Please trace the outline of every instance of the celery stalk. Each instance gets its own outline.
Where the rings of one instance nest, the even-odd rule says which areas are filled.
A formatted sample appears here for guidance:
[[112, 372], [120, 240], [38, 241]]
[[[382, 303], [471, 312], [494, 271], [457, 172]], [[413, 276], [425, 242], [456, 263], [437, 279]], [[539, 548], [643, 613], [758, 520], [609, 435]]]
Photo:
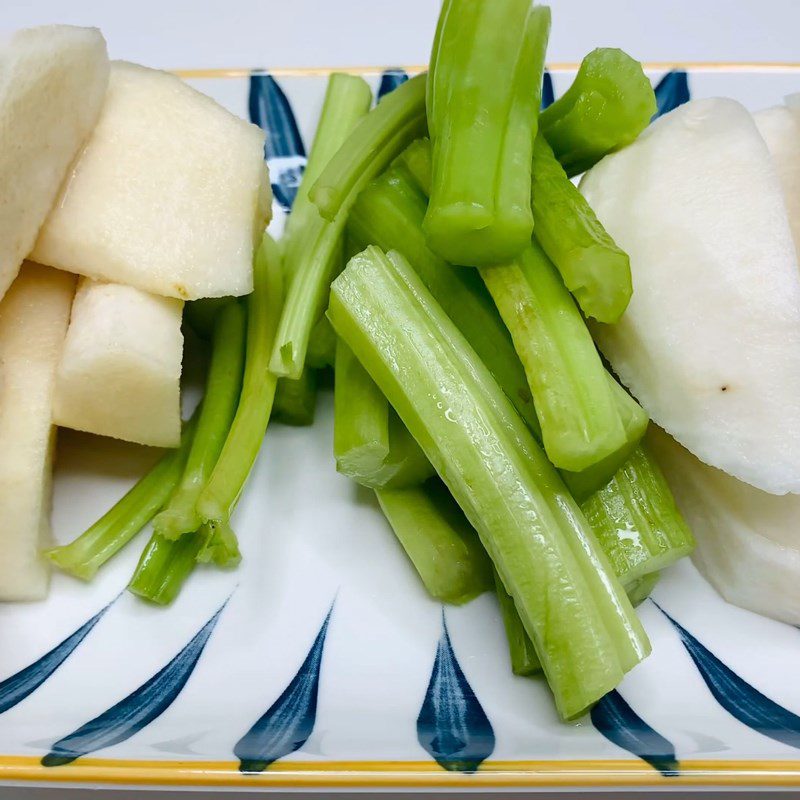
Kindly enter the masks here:
[[428, 119], [433, 151], [432, 191], [424, 225], [430, 248], [452, 264], [484, 265], [498, 263], [514, 257], [528, 242], [534, 227], [530, 203], [532, 145], [537, 129], [545, 51], [550, 29], [550, 8], [531, 6], [530, 0], [493, 0], [487, 3], [470, 0], [444, 0], [434, 41], [428, 84]]
[[512, 672], [517, 675], [528, 676], [541, 671], [541, 665], [532, 642], [525, 629], [518, 613], [513, 599], [505, 589], [499, 576], [495, 571], [495, 587], [508, 643]]
[[145, 526], [168, 499], [181, 479], [188, 457], [197, 426], [198, 411], [188, 423], [184, 424], [179, 448], [167, 452], [153, 468], [134, 485], [113, 507], [88, 529], [69, 544], [55, 547], [45, 551], [46, 557], [62, 570], [87, 581], [92, 579], [100, 567], [125, 546]]
[[568, 178], [545, 138], [540, 133], [534, 144], [532, 204], [537, 240], [558, 269], [567, 287], [575, 297], [585, 315], [606, 323], [614, 323], [621, 317], [631, 297], [632, 287], [629, 258], [615, 243], [599, 221], [583, 196]]
[[316, 369], [322, 369], [334, 366], [336, 343], [336, 337], [327, 317], [322, 316], [314, 327], [310, 337], [306, 360], [307, 366]]
[[427, 591], [434, 598], [444, 603], [464, 604], [492, 587], [492, 570], [491, 563], [477, 536], [448, 491], [438, 479], [433, 479], [418, 487], [401, 489], [377, 489], [376, 495], [387, 520], [418, 573]]
[[635, 607], [639, 605], [647, 599], [658, 582], [660, 578], [660, 573], [654, 572], [643, 576], [630, 584], [626, 587], [626, 591], [633, 606]]
[[215, 324], [211, 358], [203, 402], [195, 435], [180, 484], [165, 507], [153, 520], [154, 530], [170, 540], [199, 529], [202, 521], [196, 509], [196, 503], [212, 472], [226, 439], [241, 394], [246, 324], [246, 315], [240, 303], [231, 303], [220, 311]]
[[647, 126], [657, 109], [654, 91], [640, 64], [621, 50], [613, 48], [598, 48], [584, 58], [574, 82], [566, 92], [540, 115], [540, 128], [570, 177], [590, 168], [605, 155], [632, 142]]
[[426, 198], [430, 195], [432, 179], [431, 149], [430, 140], [426, 138], [414, 140], [401, 154], [394, 164], [404, 167], [413, 180], [414, 185], [423, 193]]
[[328, 313], [337, 334], [347, 343], [395, 408], [476, 530], [515, 603], [540, 658], [560, 713], [566, 720], [578, 716], [620, 682], [625, 673], [648, 655], [650, 642], [581, 512], [494, 378], [404, 259], [395, 252], [387, 256], [374, 246], [352, 259], [333, 285]]
[[317, 384], [317, 373], [306, 365], [298, 379], [281, 378], [277, 383], [273, 409], [273, 418], [277, 421], [290, 426], [309, 426], [313, 424], [316, 406]]
[[183, 316], [184, 320], [200, 339], [208, 340], [212, 339], [216, 319], [218, 314], [225, 306], [236, 301], [235, 297], [219, 297], [215, 298], [203, 298], [185, 303]]

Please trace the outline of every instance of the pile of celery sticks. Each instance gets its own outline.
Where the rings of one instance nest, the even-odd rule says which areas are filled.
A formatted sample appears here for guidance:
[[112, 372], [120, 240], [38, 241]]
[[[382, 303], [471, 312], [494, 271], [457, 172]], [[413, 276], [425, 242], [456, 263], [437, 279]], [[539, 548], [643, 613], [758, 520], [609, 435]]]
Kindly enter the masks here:
[[198, 560], [229, 567], [241, 557], [229, 520], [272, 416], [291, 424], [312, 423], [319, 371], [334, 368], [334, 450], [338, 471], [375, 490], [379, 504], [433, 598], [461, 604], [490, 589], [498, 593], [515, 674], [544, 673], [563, 719], [583, 714], [649, 653], [650, 643], [632, 607], [648, 596], [661, 570], [692, 551], [693, 541], [660, 471], [642, 443], [648, 415], [604, 367], [584, 318], [615, 324], [632, 293], [630, 265], [570, 179], [637, 137], [657, 110], [653, 91], [639, 63], [617, 49], [598, 49], [587, 55], [571, 88], [540, 114], [541, 90], [551, 11], [528, 0], [444, 0], [428, 72], [408, 80], [371, 108], [371, 90], [359, 76], [332, 74], [306, 171], [280, 244], [265, 236], [255, 263], [255, 291], [244, 301], [197, 302], [186, 307], [189, 324], [212, 337], [212, 352], [204, 399], [185, 429], [181, 447], [166, 456], [107, 514], [73, 543], [50, 551], [50, 559], [69, 572], [87, 579], [153, 518], [154, 530], [130, 584], [131, 591], [157, 603], [171, 602]]

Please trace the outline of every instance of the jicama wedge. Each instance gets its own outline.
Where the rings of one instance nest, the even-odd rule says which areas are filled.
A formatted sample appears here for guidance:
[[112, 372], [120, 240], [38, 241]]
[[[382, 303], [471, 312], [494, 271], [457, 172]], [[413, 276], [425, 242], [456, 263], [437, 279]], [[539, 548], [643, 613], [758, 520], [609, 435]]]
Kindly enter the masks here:
[[26, 262], [0, 304], [0, 499], [5, 521], [0, 538], [3, 556], [0, 568], [0, 600], [36, 600], [46, 596], [49, 579], [49, 564], [41, 555], [41, 547], [49, 545], [52, 466], [55, 432], [52, 420], [52, 406], [56, 369], [67, 328], [75, 282], [73, 276]]
[[144, 291], [182, 299], [246, 294], [252, 290], [252, 255], [271, 213], [271, 191], [263, 159], [264, 134], [260, 129], [232, 115], [208, 97], [189, 87], [174, 75], [124, 62], [113, 62], [104, 108], [85, 149], [77, 160], [39, 236], [32, 259], [93, 278], [134, 286]]
[[534, 226], [530, 204], [532, 142], [536, 136], [545, 53], [550, 27], [550, 9], [544, 6], [532, 7], [530, 0], [493, 0], [487, 3], [470, 0], [444, 0], [434, 41], [427, 91], [428, 121], [433, 151], [431, 200], [425, 218], [424, 227], [431, 249], [452, 264], [484, 265], [498, 263], [514, 257], [528, 242]]
[[0, 130], [3, 136], [0, 151], [0, 299], [15, 278], [24, 259], [33, 249], [39, 230], [55, 200], [72, 161], [90, 134], [100, 114], [108, 83], [109, 65], [104, 38], [97, 29], [54, 25], [20, 31], [5, 41], [0, 48]]
[[445, 603], [464, 604], [493, 587], [491, 563], [476, 534], [444, 485], [437, 479], [432, 479], [423, 485], [404, 489], [377, 489], [376, 494], [381, 508], [400, 543], [415, 567], [427, 591], [432, 597]]
[[702, 460], [764, 490], [778, 494], [800, 491], [800, 405], [785, 399], [800, 396], [800, 274], [780, 185], [765, 145], [747, 109], [731, 99], [693, 100], [658, 120], [632, 145], [605, 158], [584, 177], [580, 188], [608, 232], [630, 257], [635, 292], [627, 310], [617, 325], [593, 325], [598, 344], [620, 378], [653, 419]]
[[559, 713], [566, 719], [576, 718], [614, 686], [650, 651], [646, 635], [580, 510], [494, 378], [404, 259], [393, 252], [390, 258], [373, 246], [351, 260], [332, 286], [329, 316], [337, 334], [348, 344], [391, 403], [477, 531], [514, 601], [538, 654], [554, 694]]
[[567, 91], [540, 115], [540, 128], [569, 176], [573, 176], [590, 168], [608, 153], [615, 151], [634, 141], [650, 122], [657, 109], [654, 91], [640, 64], [621, 50], [614, 48], [597, 48], [584, 58], [574, 81]]
[[79, 283], [58, 369], [54, 402], [54, 422], [61, 426], [157, 447], [177, 447], [180, 437], [180, 381], [183, 351], [181, 324], [183, 302], [172, 298], [159, 297], [128, 286], [100, 282], [84, 278]]

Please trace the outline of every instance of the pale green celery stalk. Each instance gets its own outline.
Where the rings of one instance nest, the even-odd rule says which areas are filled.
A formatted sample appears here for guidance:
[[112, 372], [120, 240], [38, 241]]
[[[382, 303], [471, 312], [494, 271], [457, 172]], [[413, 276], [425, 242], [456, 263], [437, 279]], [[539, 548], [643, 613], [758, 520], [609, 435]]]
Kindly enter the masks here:
[[213, 334], [215, 322], [218, 314], [228, 304], [238, 301], [233, 297], [221, 297], [219, 298], [203, 298], [185, 303], [184, 308], [184, 319], [199, 338], [206, 340], [210, 340]]
[[509, 649], [512, 672], [517, 675], [528, 676], [540, 672], [542, 668], [533, 644], [525, 629], [517, 610], [513, 599], [505, 589], [499, 575], [495, 572], [495, 588], [500, 608]]
[[321, 212], [291, 238], [298, 240], [297, 250], [292, 246], [290, 256], [298, 255], [287, 270], [291, 277], [269, 364], [270, 372], [281, 377], [299, 378], [305, 364], [310, 335], [314, 326], [323, 313], [330, 283], [341, 261], [344, 244], [343, 235], [349, 209], [361, 188], [384, 169], [412, 140], [425, 133], [426, 125], [424, 104], [425, 76], [418, 76], [401, 85], [361, 119], [324, 169], [310, 191], [310, 199]]
[[529, 0], [494, 0], [485, 3], [472, 0], [445, 0], [440, 14], [428, 80], [428, 120], [433, 152], [432, 192], [423, 227], [432, 250], [453, 264], [482, 266], [512, 259], [529, 241], [534, 225], [530, 205], [530, 156], [537, 127], [545, 53], [550, 27], [549, 7], [533, 7]]
[[601, 360], [584, 320], [553, 265], [534, 240], [514, 261], [501, 265], [481, 268], [481, 274], [509, 331], [526, 373], [541, 427], [544, 448], [551, 462], [557, 467], [577, 472], [588, 468], [624, 447], [627, 441], [616, 398]]
[[590, 496], [581, 506], [618, 575], [624, 583], [628, 584], [652, 572], [661, 570], [690, 553], [694, 547], [694, 538], [678, 510], [671, 492], [662, 473], [645, 446], [640, 445], [607, 485]]
[[277, 384], [273, 410], [273, 416], [276, 421], [292, 426], [309, 426], [313, 424], [316, 406], [317, 384], [317, 376], [314, 370], [306, 365], [298, 379], [281, 378]]
[[[374, 244], [385, 251], [396, 250], [406, 256], [423, 282], [488, 367], [519, 413], [533, 430], [538, 431], [538, 422], [526, 376], [507, 330], [479, 276], [474, 271], [452, 267], [436, 255], [427, 245], [422, 227], [427, 201], [421, 190], [413, 184], [408, 172], [396, 164], [362, 191], [351, 211], [348, 226], [354, 237], [364, 245]], [[429, 159], [429, 150], [421, 156]]]
[[540, 130], [545, 134], [557, 157], [571, 177], [591, 167], [605, 155], [630, 143], [646, 128], [658, 108], [652, 87], [640, 64], [620, 49], [599, 47], [584, 58], [574, 82], [568, 91], [540, 115]]
[[414, 141], [403, 151], [395, 162], [395, 165], [404, 167], [408, 172], [417, 188], [424, 194], [427, 204], [427, 198], [430, 194], [432, 179], [431, 149], [430, 140], [425, 137]]
[[307, 366], [316, 369], [322, 369], [334, 366], [336, 343], [336, 336], [327, 317], [322, 316], [314, 327], [310, 337], [306, 360]]
[[653, 572], [638, 579], [626, 587], [626, 591], [633, 606], [636, 607], [646, 600], [650, 595], [660, 579], [660, 573]]
[[645, 657], [651, 648], [643, 629], [582, 513], [494, 378], [409, 265], [396, 252], [387, 256], [374, 246], [354, 258], [333, 284], [328, 314], [337, 333], [361, 361], [420, 445], [475, 529], [514, 600], [528, 634], [533, 641], [563, 719], [577, 717], [619, 683], [625, 673]]
[[534, 144], [532, 201], [536, 238], [560, 272], [565, 284], [575, 297], [585, 315], [606, 323], [616, 323], [625, 310], [632, 294], [632, 285], [629, 258], [615, 243], [599, 221], [584, 197], [569, 179], [543, 135], [539, 133]]
[[412, 562], [429, 594], [443, 603], [463, 604], [492, 588], [492, 568], [491, 563], [476, 534], [444, 485], [437, 479], [433, 479], [420, 486], [402, 489], [377, 489], [376, 494], [381, 508], [401, 545]]
[[124, 547], [149, 522], [170, 496], [181, 479], [197, 426], [198, 411], [184, 424], [179, 447], [166, 453], [153, 468], [134, 485], [113, 507], [88, 529], [69, 544], [56, 547], [45, 551], [46, 557], [61, 569], [83, 580], [91, 580], [101, 566]]
[[436, 474], [435, 470], [421, 448], [393, 409], [389, 405], [389, 440], [390, 444], [389, 453], [385, 465], [390, 474], [389, 478], [384, 484], [384, 488], [399, 489], [418, 486]]
[[196, 509], [196, 503], [212, 472], [226, 439], [241, 394], [245, 344], [246, 314], [239, 302], [226, 305], [219, 313], [214, 328], [211, 360], [207, 377], [204, 397], [197, 428], [180, 484], [165, 507], [154, 519], [153, 526], [156, 532], [169, 539], [176, 539], [199, 528], [202, 521]]
[[273, 405], [277, 378], [268, 371], [268, 363], [273, 344], [282, 301], [282, 270], [278, 246], [266, 233], [254, 262], [254, 291], [247, 299], [248, 318], [243, 383], [238, 407], [225, 443], [211, 475], [197, 502], [196, 508], [201, 517], [215, 531], [210, 540], [224, 552], [232, 534], [229, 527], [229, 519], [260, 449], [266, 431]]

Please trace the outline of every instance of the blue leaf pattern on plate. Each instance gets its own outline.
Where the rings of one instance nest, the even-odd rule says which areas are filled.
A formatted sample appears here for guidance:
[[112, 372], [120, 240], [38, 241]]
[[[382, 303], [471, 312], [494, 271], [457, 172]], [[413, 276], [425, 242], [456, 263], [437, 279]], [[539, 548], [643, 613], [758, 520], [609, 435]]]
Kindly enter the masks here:
[[671, 111], [690, 100], [690, 93], [687, 73], [683, 70], [672, 70], [663, 76], [654, 89], [657, 106], [657, 110], [652, 119], [656, 118]]
[[250, 120], [266, 131], [265, 156], [270, 172], [270, 178], [275, 198], [286, 212], [290, 210], [296, 196], [306, 164], [306, 154], [303, 142], [290, 102], [280, 86], [270, 74], [254, 74], [250, 76], [249, 101], [249, 112]]
[[639, 757], [667, 777], [678, 775], [678, 764], [673, 744], [647, 724], [631, 707], [618, 691], [612, 690], [595, 705], [590, 714], [592, 722], [597, 730], [613, 743]]
[[392, 91], [409, 79], [407, 72], [400, 68], [391, 68], [383, 71], [377, 93], [377, 98], [378, 102], [384, 96]]
[[333, 609], [332, 604], [306, 657], [292, 680], [280, 696], [235, 745], [234, 754], [240, 761], [240, 771], [250, 773], [263, 771], [275, 761], [294, 752], [303, 746], [311, 735], [315, 724], [322, 658], [329, 623]]
[[80, 644], [115, 601], [115, 598], [74, 632], [37, 660], [0, 683], [0, 713], [3, 713], [16, 705], [27, 697], [49, 678]]
[[654, 603], [675, 628], [701, 676], [717, 702], [729, 713], [743, 724], [767, 737], [791, 747], [800, 748], [800, 717], [771, 700], [739, 676], [711, 652], [656, 603]]
[[555, 99], [552, 77], [548, 70], [544, 70], [541, 98], [541, 110], [544, 110], [554, 103]]
[[481, 763], [491, 755], [495, 746], [495, 735], [488, 717], [463, 673], [453, 650], [443, 609], [442, 614], [442, 630], [428, 687], [417, 721], [417, 734], [419, 742], [432, 757], [446, 770], [471, 773], [477, 770]]
[[42, 758], [42, 765], [48, 767], [65, 765], [88, 753], [123, 742], [148, 725], [165, 711], [175, 700], [189, 679], [224, 608], [224, 604], [182, 650], [162, 669], [136, 690], [102, 714], [56, 742], [49, 753]]

